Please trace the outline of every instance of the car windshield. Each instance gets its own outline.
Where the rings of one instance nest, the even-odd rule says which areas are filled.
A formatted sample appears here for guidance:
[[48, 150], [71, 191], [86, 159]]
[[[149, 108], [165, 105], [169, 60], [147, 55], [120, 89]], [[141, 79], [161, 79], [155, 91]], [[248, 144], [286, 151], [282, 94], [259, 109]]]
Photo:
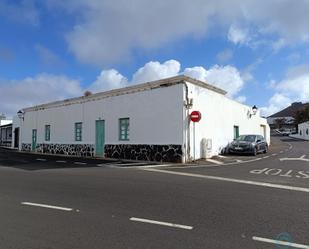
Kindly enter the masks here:
[[240, 136], [235, 140], [240, 141], [255, 142], [256, 136], [254, 135], [242, 135]]

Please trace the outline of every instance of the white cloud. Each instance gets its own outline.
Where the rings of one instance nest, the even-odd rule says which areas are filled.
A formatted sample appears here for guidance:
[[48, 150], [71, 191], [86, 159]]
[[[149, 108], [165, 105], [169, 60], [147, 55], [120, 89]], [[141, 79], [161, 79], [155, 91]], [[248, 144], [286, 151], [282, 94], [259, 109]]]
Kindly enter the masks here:
[[[227, 91], [229, 96], [233, 97], [241, 90], [244, 84], [239, 72], [235, 67], [227, 66], [223, 67], [216, 65], [207, 70], [203, 67], [185, 68], [182, 73], [181, 66], [179, 62], [175, 60], [169, 60], [162, 63], [155, 61], [148, 62], [134, 73], [131, 80], [129, 80], [115, 69], [103, 70], [94, 82], [84, 89], [81, 86], [80, 81], [63, 76], [47, 74], [40, 74], [34, 77], [30, 77], [20, 80], [0, 80], [0, 91], [1, 107], [0, 111], [10, 116], [14, 115], [18, 110], [25, 107], [68, 98], [82, 95], [85, 90], [89, 90], [93, 92], [97, 92], [109, 90], [139, 83], [157, 80], [178, 75], [183, 73], [194, 78], [213, 84]], [[238, 101], [245, 101], [245, 96], [238, 96]]]
[[[67, 34], [67, 40], [70, 51], [82, 62], [99, 65], [103, 65], [126, 60], [138, 49], [143, 52], [156, 48], [161, 48], [180, 39], [190, 37], [205, 37], [209, 29], [226, 33], [231, 41], [237, 44], [245, 44], [251, 39], [255, 40], [274, 36], [279, 42], [274, 46], [282, 46], [281, 37], [287, 45], [292, 42], [309, 42], [309, 31], [308, 27], [309, 19], [309, 1], [278, 0], [268, 1], [249, 0], [245, 1], [239, 0], [198, 0], [194, 1], [180, 0], [159, 1], [145, 0], [122, 1], [98, 0], [48, 0], [48, 5], [54, 13], [64, 14], [63, 9], [70, 15], [76, 16], [74, 25]], [[261, 44], [257, 41], [251, 41], [252, 44]], [[62, 10], [58, 12], [54, 8]], [[271, 42], [266, 43], [271, 46]]]
[[225, 63], [230, 60], [232, 59], [233, 55], [233, 51], [230, 49], [224, 49], [224, 50], [220, 52], [216, 55], [216, 59], [220, 62], [218, 63]]
[[203, 67], [199, 67], [187, 68], [184, 70], [184, 74], [189, 76], [206, 82], [214, 85], [227, 91], [229, 96], [233, 97], [241, 90], [245, 83], [241, 76], [239, 71], [235, 67], [227, 65], [228, 66], [221, 66], [215, 65], [208, 70]]
[[262, 115], [267, 117], [289, 106], [292, 101], [286, 96], [280, 93], [275, 93], [270, 99], [268, 102], [268, 106], [266, 107], [261, 107], [260, 110]]
[[245, 29], [235, 25], [236, 24], [234, 24], [230, 26], [227, 37], [229, 41], [233, 42], [235, 44], [245, 44], [249, 42], [250, 40], [249, 33], [248, 29]]
[[80, 95], [82, 94], [82, 90], [80, 86], [80, 82], [76, 80], [67, 78], [66, 76], [58, 76], [47, 74], [40, 74], [34, 77], [30, 77], [20, 80], [0, 80], [0, 90], [1, 108], [0, 112], [7, 114], [7, 116], [11, 116], [15, 115], [18, 110], [22, 108], [52, 101], [59, 100]]
[[289, 105], [290, 103], [295, 102], [309, 102], [309, 65], [304, 65], [292, 68], [288, 72], [285, 79], [279, 82], [272, 81], [272, 86], [276, 92], [269, 101], [267, 106], [262, 109], [264, 114], [265, 115], [269, 115], [274, 113]]
[[181, 66], [179, 62], [175, 60], [169, 60], [161, 64], [162, 63], [151, 61], [147, 63], [142, 67], [138, 69], [136, 73], [134, 73], [132, 80], [133, 83], [138, 83], [156, 80], [164, 78], [166, 78], [178, 75], [180, 70], [180, 66]]
[[116, 70], [115, 69], [112, 69], [108, 70], [103, 70], [97, 78], [95, 82], [92, 83], [88, 89], [93, 92], [97, 92], [114, 89], [125, 87], [128, 83], [128, 80]]

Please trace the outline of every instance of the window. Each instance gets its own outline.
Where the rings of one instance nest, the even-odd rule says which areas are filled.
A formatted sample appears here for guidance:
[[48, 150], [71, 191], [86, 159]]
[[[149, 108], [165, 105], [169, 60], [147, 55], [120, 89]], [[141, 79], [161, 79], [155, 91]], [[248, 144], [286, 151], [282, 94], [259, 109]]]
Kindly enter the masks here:
[[76, 123], [75, 124], [75, 141], [82, 141], [82, 122], [78, 122]]
[[237, 139], [239, 136], [239, 126], [234, 126], [234, 139]]
[[120, 119], [119, 120], [119, 140], [129, 140], [129, 118], [122, 118]]
[[50, 141], [50, 125], [45, 125], [45, 141]]

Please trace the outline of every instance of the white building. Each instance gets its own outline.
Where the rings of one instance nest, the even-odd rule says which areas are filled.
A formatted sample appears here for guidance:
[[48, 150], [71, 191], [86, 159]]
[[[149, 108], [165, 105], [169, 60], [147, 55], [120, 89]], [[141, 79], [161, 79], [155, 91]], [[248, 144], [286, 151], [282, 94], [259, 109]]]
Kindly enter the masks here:
[[305, 140], [309, 140], [309, 121], [299, 124], [298, 125], [298, 134], [294, 134], [290, 136], [292, 137]]
[[[270, 143], [269, 127], [265, 119], [260, 117], [259, 112], [254, 115], [251, 107], [239, 103], [225, 96], [226, 92], [213, 86], [186, 76], [177, 76], [170, 78], [76, 98], [59, 101], [23, 109], [23, 118], [19, 120], [21, 129], [20, 149], [27, 151], [35, 151], [41, 153], [54, 153], [84, 156], [93, 156], [139, 160], [182, 162], [186, 162], [219, 154], [236, 135], [243, 134], [262, 134]], [[202, 115], [200, 122], [196, 123], [191, 122], [189, 116], [193, 110], [199, 111]], [[16, 124], [14, 128], [20, 125]]]

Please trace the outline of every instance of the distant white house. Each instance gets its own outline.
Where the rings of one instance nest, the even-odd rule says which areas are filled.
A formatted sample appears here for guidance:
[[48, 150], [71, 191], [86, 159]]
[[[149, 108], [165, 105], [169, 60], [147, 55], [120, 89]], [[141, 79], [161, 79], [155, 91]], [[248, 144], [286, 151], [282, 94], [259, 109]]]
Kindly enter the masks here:
[[11, 147], [12, 141], [12, 120], [0, 120], [0, 146]]
[[[225, 91], [201, 81], [185, 76], [174, 77], [118, 89], [26, 108], [20, 111], [20, 120], [15, 120], [13, 129], [20, 129], [19, 149], [41, 153], [64, 154], [68, 155], [91, 156], [139, 160], [179, 162], [188, 162], [195, 159], [211, 157], [218, 154], [236, 137], [242, 134], [261, 134], [270, 142], [269, 127], [265, 118], [261, 118], [259, 112], [248, 106], [235, 101], [227, 97]], [[201, 120], [195, 124], [190, 119], [190, 115], [194, 111], [201, 112]]]
[[294, 134], [290, 136], [292, 137], [300, 139], [309, 140], [309, 121], [302, 123], [298, 125], [298, 134]]

